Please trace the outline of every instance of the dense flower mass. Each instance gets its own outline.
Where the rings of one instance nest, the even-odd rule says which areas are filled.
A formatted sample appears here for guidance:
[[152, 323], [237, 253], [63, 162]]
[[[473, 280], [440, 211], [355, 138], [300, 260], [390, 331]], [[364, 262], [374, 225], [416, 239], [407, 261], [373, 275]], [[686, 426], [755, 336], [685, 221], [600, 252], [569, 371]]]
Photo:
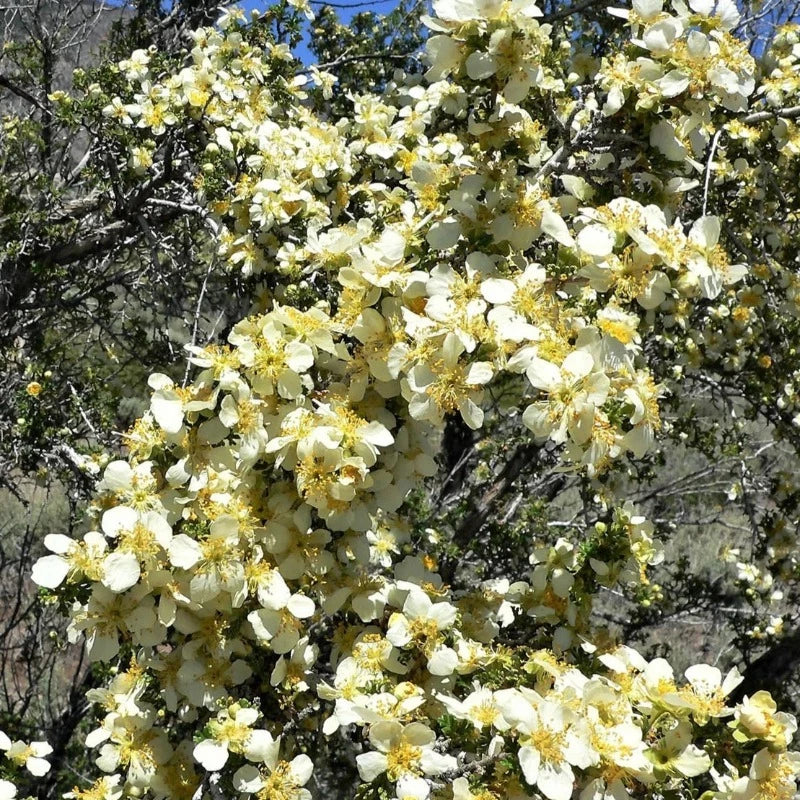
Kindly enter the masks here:
[[[670, 341], [688, 313], [736, 303], [753, 265], [724, 246], [721, 219], [706, 212], [711, 164], [719, 142], [770, 136], [782, 153], [797, 145], [794, 122], [779, 113], [800, 90], [781, 58], [767, 80], [733, 30], [739, 17], [732, 2], [635, 0], [631, 9], [608, 9], [628, 22], [627, 45], [597, 58], [574, 49], [529, 0], [437, 0], [429, 26], [425, 76], [399, 76], [380, 94], [353, 95], [351, 118], [332, 120], [311, 110], [306, 78], [287, 75], [288, 52], [258, 40], [258, 25], [231, 11], [215, 27], [196, 31], [189, 63], [169, 72], [144, 50], [119, 65], [117, 94], [107, 97], [101, 116], [128, 142], [131, 173], [148, 179], [161, 138], [174, 126], [190, 127], [204, 143], [194, 189], [227, 270], [263, 275], [267, 289], [221, 345], [190, 348], [195, 378], [185, 386], [154, 373], [150, 409], [125, 436], [129, 459], [108, 462], [99, 481], [92, 528], [79, 540], [51, 534], [32, 578], [71, 601], [70, 638], [85, 638], [90, 659], [115, 665], [110, 683], [89, 693], [99, 722], [86, 739], [104, 776], [81, 798], [206, 797], [307, 800], [314, 755], [303, 751], [303, 729], [359, 738], [359, 797], [586, 800], [680, 797], [729, 800], [793, 798], [800, 755], [789, 750], [796, 725], [764, 691], [732, 702], [740, 677], [699, 664], [677, 677], [668, 663], [591, 634], [591, 600], [602, 588], [647, 583], [647, 568], [661, 559], [651, 524], [622, 496], [609, 503], [608, 521], [546, 548], [531, 541], [529, 572], [458, 587], [444, 574], [405, 514], [410, 493], [436, 474], [440, 433], [454, 417], [475, 431], [500, 414], [541, 447], [558, 449], [566, 468], [599, 478], [621, 459], [646, 455], [665, 426], [663, 377], [651, 367], [652, 348]], [[651, 166], [629, 169], [630, 197], [604, 176], [630, 157], [614, 153], [615, 136], [637, 136]], [[6, 756], [42, 770], [46, 748], [8, 744]], [[614, 120], [626, 110], [639, 116], [636, 132], [621, 133]], [[547, 648], [519, 635], [531, 621], [547, 638]]]

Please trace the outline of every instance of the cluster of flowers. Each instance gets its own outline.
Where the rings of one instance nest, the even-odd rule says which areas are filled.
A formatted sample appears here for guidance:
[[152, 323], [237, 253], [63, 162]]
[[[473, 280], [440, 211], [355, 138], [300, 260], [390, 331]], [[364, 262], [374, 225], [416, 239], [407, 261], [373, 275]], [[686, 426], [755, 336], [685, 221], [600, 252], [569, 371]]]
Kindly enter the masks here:
[[[145, 172], [167, 130], [190, 122], [207, 136], [194, 187], [229, 268], [266, 274], [270, 289], [261, 309], [233, 327], [227, 345], [192, 348], [190, 359], [201, 370], [187, 387], [153, 374], [151, 408], [126, 436], [130, 457], [105, 467], [94, 509], [96, 526], [79, 541], [51, 534], [32, 578], [72, 600], [71, 640], [85, 636], [91, 660], [126, 663], [107, 687], [89, 693], [102, 718], [87, 740], [105, 777], [75, 798], [193, 798], [213, 781], [232, 797], [306, 800], [313, 766], [298, 733], [312, 718], [329, 737], [354, 726], [363, 730], [364, 751], [356, 759], [361, 780], [399, 798], [531, 798], [605, 800], [707, 791], [717, 800], [792, 797], [800, 756], [787, 751], [796, 724], [763, 693], [726, 706], [738, 677], [693, 666], [680, 684], [664, 660], [648, 662], [628, 648], [590, 644], [587, 617], [598, 586], [640, 580], [658, 557], [649, 524], [626, 505], [578, 545], [565, 540], [532, 553], [530, 576], [460, 590], [448, 587], [402, 515], [407, 493], [435, 473], [439, 435], [449, 414], [478, 430], [495, 386], [513, 387], [519, 402], [492, 413], [518, 414], [537, 441], [564, 444], [564, 459], [595, 475], [626, 454], [645, 455], [661, 426], [660, 387], [649, 366], [645, 344], [670, 302], [695, 306], [713, 301], [746, 275], [720, 245], [720, 220], [705, 213], [688, 225], [667, 209], [620, 196], [592, 205], [593, 188], [570, 169], [572, 154], [582, 150], [581, 171], [604, 170], [612, 155], [588, 144], [630, 96], [647, 112], [652, 146], [683, 162], [714, 111], [732, 114], [745, 106], [754, 86], [747, 48], [731, 36], [732, 5], [676, 2], [670, 15], [659, 2], [637, 3], [628, 16], [632, 51], [651, 53], [627, 62], [627, 50], [603, 63], [594, 92], [570, 92], [571, 66], [533, 2], [440, 2], [428, 47], [428, 75], [396, 82], [382, 96], [355, 96], [353, 118], [332, 124], [308, 111], [304, 81], [283, 78], [284, 49], [248, 44], [248, 28], [235, 13], [195, 34], [191, 65], [165, 77], [148, 69], [152, 55], [141, 51], [119, 67], [129, 94], [106, 98], [105, 117], [131, 135], [131, 169]], [[561, 147], [542, 123], [542, 108], [554, 109]], [[673, 196], [691, 186], [678, 178]]]
[[[232, 267], [248, 271], [272, 269], [299, 280], [288, 288], [309, 287], [309, 276], [325, 276], [330, 288], [305, 314], [277, 306], [266, 318], [243, 323], [233, 339], [232, 369], [248, 360], [246, 374], [257, 391], [268, 391], [271, 351], [282, 338], [294, 341], [279, 395], [295, 413], [302, 380], [305, 396], [320, 390], [308, 374], [312, 367], [349, 380], [338, 390], [350, 402], [361, 402], [369, 384], [384, 401], [402, 395], [412, 418], [440, 425], [444, 415], [457, 411], [472, 429], [482, 426], [485, 386], [500, 373], [523, 373], [544, 399], [528, 406], [522, 420], [540, 438], [569, 443], [569, 457], [596, 469], [627, 451], [642, 456], [659, 428], [658, 387], [639, 358], [641, 334], [649, 325], [640, 312], [660, 309], [667, 296], [714, 298], [746, 274], [743, 265], [731, 264], [719, 244], [718, 218], [702, 217], [686, 233], [680, 220], [668, 221], [662, 209], [620, 197], [601, 207], [582, 206], [586, 181], [562, 177], [567, 192], [554, 198], [547, 163], [555, 157], [532, 115], [508, 101], [509, 81], [484, 121], [470, 121], [461, 139], [453, 133], [425, 135], [463, 115], [469, 94], [453, 81], [394, 87], [385, 98], [356, 97], [353, 121], [334, 125], [311, 119], [303, 107], [277, 110], [268, 86], [253, 79], [267, 71], [241, 43], [238, 30], [198, 33], [193, 66], [158, 84], [136, 70], [141, 89], [167, 103], [170, 120], [200, 104], [214, 140], [206, 149], [208, 173], [235, 172], [218, 198], [204, 185], [200, 192], [214, 218], [223, 253]], [[532, 5], [509, 12], [501, 5], [470, 13], [439, 8], [439, 24], [451, 32], [430, 39], [431, 72], [437, 77], [466, 70], [473, 95], [494, 98], [498, 81], [514, 75], [513, 99], [522, 100], [532, 91], [554, 94], [564, 81], [525, 78], [549, 41]], [[147, 126], [141, 107], [116, 99], [105, 109], [127, 108], [122, 124]], [[439, 60], [452, 49], [481, 61], [481, 69]], [[524, 151], [524, 158], [495, 163], [512, 144]], [[345, 205], [355, 200], [368, 212], [355, 221]], [[285, 286], [278, 289], [279, 301], [297, 302]], [[493, 47], [507, 60], [518, 54], [521, 65], [500, 63]], [[488, 40], [489, 52], [466, 46]], [[193, 99], [198, 85], [206, 87], [200, 99]], [[194, 358], [209, 367], [210, 355]]]

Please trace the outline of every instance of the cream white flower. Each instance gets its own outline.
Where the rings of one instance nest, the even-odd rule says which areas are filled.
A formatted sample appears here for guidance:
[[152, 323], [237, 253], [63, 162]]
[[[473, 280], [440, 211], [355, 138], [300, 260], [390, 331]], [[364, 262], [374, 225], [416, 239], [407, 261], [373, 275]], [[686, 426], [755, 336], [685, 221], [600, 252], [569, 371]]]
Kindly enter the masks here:
[[312, 617], [316, 608], [312, 599], [300, 593], [296, 593], [288, 598], [285, 607], [278, 609], [265, 608], [251, 612], [248, 616], [248, 620], [252, 626], [256, 636], [260, 641], [269, 643], [269, 647], [276, 653], [283, 654], [290, 652], [300, 642], [300, 621]]
[[62, 534], [48, 534], [44, 540], [45, 546], [55, 554], [46, 556], [37, 560], [33, 568], [31, 578], [37, 584], [46, 588], [55, 589], [71, 574], [85, 574], [89, 579], [98, 580], [103, 573], [103, 561], [108, 545], [102, 534], [90, 530], [80, 543]]
[[590, 437], [596, 411], [607, 399], [611, 381], [604, 373], [595, 370], [594, 360], [587, 351], [573, 351], [564, 360], [560, 368], [548, 361], [538, 358], [532, 360], [526, 371], [526, 375], [533, 386], [547, 393], [547, 399], [528, 406], [523, 415], [523, 421], [537, 436], [550, 438], [556, 442], [564, 442], [569, 435], [577, 444], [582, 444]]
[[227, 761], [230, 752], [239, 753], [249, 760], [256, 762], [267, 762], [276, 755], [281, 743], [273, 739], [267, 731], [253, 728], [259, 716], [258, 710], [251, 707], [238, 707], [234, 706], [220, 713], [208, 726], [211, 737], [200, 741], [195, 747], [193, 752], [194, 758], [209, 772], [221, 770]]
[[387, 640], [397, 647], [404, 647], [415, 641], [422, 646], [428, 659], [428, 669], [435, 675], [450, 675], [454, 670], [458, 661], [455, 651], [443, 642], [443, 632], [450, 628], [456, 620], [457, 609], [447, 602], [433, 603], [427, 594], [415, 588], [408, 595], [404, 603], [402, 613], [392, 613], [386, 635]]
[[575, 778], [573, 767], [585, 768], [596, 762], [597, 754], [589, 743], [588, 731], [581, 730], [571, 719], [568, 711], [556, 703], [541, 699], [531, 692], [533, 702], [516, 690], [503, 690], [496, 693], [497, 701], [508, 723], [521, 732], [518, 760], [526, 781], [532, 786], [536, 786], [550, 800], [570, 800]]
[[233, 786], [238, 791], [250, 794], [258, 793], [265, 797], [279, 797], [288, 800], [310, 800], [312, 794], [304, 787], [309, 781], [313, 772], [313, 763], [307, 755], [301, 754], [288, 761], [279, 760], [279, 753], [277, 748], [269, 752], [262, 768], [248, 765], [242, 767], [233, 774]]
[[412, 369], [408, 377], [409, 411], [415, 419], [439, 422], [446, 413], [458, 411], [468, 426], [474, 429], [482, 426], [484, 415], [479, 405], [483, 398], [483, 386], [492, 379], [494, 371], [490, 363], [481, 361], [464, 364], [459, 358], [464, 349], [463, 343], [454, 335], [448, 335], [438, 357], [430, 364], [420, 364]]
[[692, 246], [692, 251], [687, 264], [690, 274], [695, 277], [699, 284], [704, 297], [714, 300], [720, 293], [723, 286], [735, 283], [743, 278], [747, 271], [744, 265], [730, 265], [718, 245], [721, 229], [719, 217], [707, 216], [699, 219], [694, 223], [689, 234], [689, 241]]
[[445, 704], [452, 715], [458, 718], [467, 720], [473, 724], [476, 729], [481, 730], [486, 727], [491, 727], [499, 731], [509, 730], [510, 725], [503, 716], [501, 709], [495, 700], [492, 690], [476, 684], [476, 688], [461, 701], [456, 700], [445, 695], [438, 695], [438, 699]]
[[657, 746], [648, 750], [647, 755], [653, 762], [655, 769], [669, 775], [675, 775], [689, 777], [695, 777], [708, 771], [712, 763], [711, 759], [705, 751], [692, 743], [692, 734], [691, 727], [688, 722], [673, 719], [667, 723], [667, 728]]
[[301, 638], [292, 650], [288, 659], [284, 655], [278, 660], [270, 676], [270, 685], [275, 686], [283, 685], [292, 691], [307, 691], [310, 687], [308, 682], [311, 678], [312, 670], [318, 655], [318, 649], [316, 645], [310, 645], [308, 637]]
[[369, 742], [375, 750], [357, 756], [357, 765], [361, 779], [370, 783], [385, 772], [389, 780], [394, 782], [405, 776], [425, 775], [436, 776], [456, 767], [457, 762], [454, 757], [437, 753], [433, 748], [436, 737], [433, 731], [422, 723], [411, 723], [405, 726], [398, 721], [377, 722], [369, 728]]
[[789, 714], [777, 711], [777, 705], [768, 692], [762, 690], [756, 693], [751, 697], [745, 697], [735, 710], [735, 721], [728, 724], [735, 729], [733, 736], [739, 741], [749, 741], [753, 739], [759, 739], [771, 742], [783, 747], [787, 746], [797, 729], [797, 720]]
[[183, 401], [176, 389], [172, 380], [166, 376], [155, 372], [148, 378], [148, 384], [154, 391], [151, 400], [150, 409], [156, 422], [169, 434], [174, 434], [179, 432], [183, 425], [184, 414], [183, 409]]
[[734, 710], [725, 705], [725, 699], [744, 679], [735, 667], [724, 677], [718, 668], [709, 665], [699, 664], [688, 668], [685, 673], [689, 684], [683, 691], [663, 696], [666, 701], [677, 706], [690, 709], [693, 716], [699, 725], [705, 725], [710, 718], [728, 716]]
[[5, 750], [6, 757], [14, 763], [24, 768], [34, 776], [40, 777], [48, 773], [51, 767], [45, 757], [54, 751], [47, 742], [32, 741], [28, 744], [19, 740], [11, 742], [5, 734], [0, 731], [0, 749]]

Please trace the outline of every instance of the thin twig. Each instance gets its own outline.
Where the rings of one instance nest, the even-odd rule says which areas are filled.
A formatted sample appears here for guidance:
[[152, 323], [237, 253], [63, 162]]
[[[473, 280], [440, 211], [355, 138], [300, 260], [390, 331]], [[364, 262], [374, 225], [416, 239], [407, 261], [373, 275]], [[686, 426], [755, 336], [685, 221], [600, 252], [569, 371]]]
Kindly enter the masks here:
[[719, 128], [715, 133], [712, 140], [706, 166], [705, 172], [704, 189], [702, 209], [702, 216], [706, 216], [711, 172], [712, 164], [723, 128]]
[[[198, 299], [194, 315], [191, 343], [192, 348], [196, 343], [197, 335], [202, 305], [206, 291], [209, 278], [215, 263], [215, 259], [211, 259], [206, 272]], [[188, 381], [191, 364], [187, 358], [185, 371], [182, 386], [185, 387]]]

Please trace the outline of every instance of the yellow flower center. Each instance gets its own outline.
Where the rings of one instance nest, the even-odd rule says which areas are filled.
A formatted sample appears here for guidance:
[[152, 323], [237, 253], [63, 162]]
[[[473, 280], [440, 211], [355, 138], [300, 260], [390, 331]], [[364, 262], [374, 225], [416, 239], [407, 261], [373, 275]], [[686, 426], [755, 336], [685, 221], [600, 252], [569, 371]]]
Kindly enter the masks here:
[[258, 800], [298, 800], [301, 788], [290, 771], [290, 766], [288, 762], [283, 761], [278, 763], [272, 773], [267, 777], [263, 786], [259, 791], [257, 795]]
[[559, 763], [564, 760], [563, 749], [565, 742], [565, 733], [562, 731], [555, 731], [544, 725], [540, 725], [525, 738], [525, 742], [537, 750], [543, 761], [551, 763]]
[[157, 555], [161, 548], [155, 538], [153, 532], [140, 523], [136, 523], [131, 531], [122, 531], [119, 536], [119, 549], [124, 552], [129, 552], [134, 554], [141, 558], [151, 557]]
[[403, 775], [408, 773], [419, 774], [419, 769], [418, 764], [422, 754], [422, 748], [415, 746], [404, 740], [403, 740], [387, 752], [387, 776], [390, 781], [395, 782]]

